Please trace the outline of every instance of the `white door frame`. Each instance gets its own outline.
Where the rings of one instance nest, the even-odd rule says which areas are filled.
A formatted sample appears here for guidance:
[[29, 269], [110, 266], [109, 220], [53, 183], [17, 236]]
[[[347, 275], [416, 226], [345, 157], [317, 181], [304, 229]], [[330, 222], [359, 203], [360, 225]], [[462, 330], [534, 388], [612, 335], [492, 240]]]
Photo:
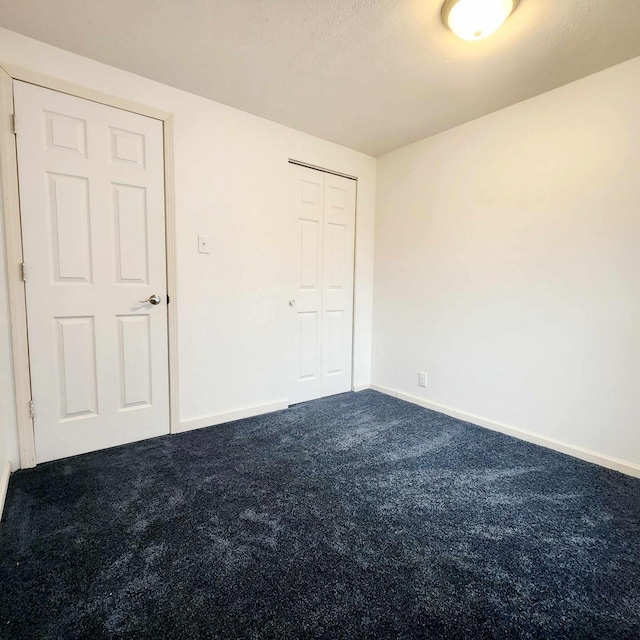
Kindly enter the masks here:
[[178, 400], [178, 364], [175, 223], [173, 151], [173, 114], [165, 112], [34, 72], [0, 63], [0, 183], [2, 188], [5, 240], [13, 373], [20, 460], [21, 469], [36, 466], [34, 426], [31, 411], [31, 387], [25, 287], [20, 267], [23, 257], [16, 144], [14, 132], [13, 81], [18, 80], [77, 97], [159, 120], [163, 123], [167, 290], [171, 302], [167, 305], [168, 325], [169, 424], [171, 434], [178, 430], [179, 421]]
[[357, 240], [358, 218], [358, 193], [359, 181], [358, 177], [331, 169], [325, 168], [292, 158], [288, 158], [288, 164], [299, 166], [353, 180], [356, 184], [355, 197], [355, 211], [353, 241], [353, 245], [354, 249], [352, 271], [353, 269], [353, 282], [352, 301], [353, 307], [351, 331], [352, 335], [351, 360], [351, 391], [358, 391], [355, 384], [355, 353], [356, 337], [355, 333], [356, 315], [356, 287], [357, 283], [356, 272], [356, 265], [358, 244]]

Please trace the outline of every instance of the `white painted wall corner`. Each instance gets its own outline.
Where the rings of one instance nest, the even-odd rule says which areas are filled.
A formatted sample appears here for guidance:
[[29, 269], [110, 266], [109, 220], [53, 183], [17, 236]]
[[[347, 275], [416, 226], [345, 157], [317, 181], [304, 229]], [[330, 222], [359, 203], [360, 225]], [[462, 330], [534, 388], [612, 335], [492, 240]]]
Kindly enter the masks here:
[[631, 476], [640, 478], [640, 465], [623, 460], [551, 438], [541, 436], [526, 430], [482, 417], [471, 413], [443, 405], [396, 390], [378, 385], [372, 384], [371, 389], [385, 394], [450, 416], [473, 424], [566, 454], [579, 459], [605, 467]]
[[8, 487], [11, 471], [11, 464], [7, 461], [2, 471], [2, 475], [0, 477], [0, 521], [2, 517]]

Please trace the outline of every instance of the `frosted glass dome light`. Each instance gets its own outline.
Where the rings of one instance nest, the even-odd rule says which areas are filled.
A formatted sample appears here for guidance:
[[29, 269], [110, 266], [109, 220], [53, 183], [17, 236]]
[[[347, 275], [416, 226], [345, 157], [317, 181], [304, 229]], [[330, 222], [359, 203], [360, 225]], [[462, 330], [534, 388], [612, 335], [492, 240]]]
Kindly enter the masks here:
[[483, 39], [498, 30], [515, 9], [520, 0], [446, 0], [442, 9], [442, 20], [447, 27], [462, 39], [473, 41]]

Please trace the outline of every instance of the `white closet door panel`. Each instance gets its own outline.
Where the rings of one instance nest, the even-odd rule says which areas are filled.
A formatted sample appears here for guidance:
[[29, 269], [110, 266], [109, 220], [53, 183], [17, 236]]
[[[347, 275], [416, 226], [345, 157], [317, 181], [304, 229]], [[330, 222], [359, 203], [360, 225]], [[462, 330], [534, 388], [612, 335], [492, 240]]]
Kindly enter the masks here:
[[293, 297], [295, 304], [292, 313], [295, 317], [292, 332], [291, 376], [289, 399], [290, 404], [350, 390], [351, 380], [353, 305], [353, 274], [355, 207], [355, 181], [299, 166], [292, 165], [290, 169], [293, 218], [295, 227], [294, 249], [295, 253]]
[[322, 372], [321, 350], [322, 282], [323, 211], [324, 175], [301, 167], [291, 166], [291, 202], [295, 231], [294, 248], [295, 254], [293, 271], [295, 280], [292, 298], [295, 302], [292, 311], [294, 325], [292, 346], [289, 402], [293, 404], [321, 394]]
[[353, 287], [354, 261], [354, 243], [356, 183], [349, 179], [327, 174], [325, 178], [324, 219], [324, 250], [323, 271], [324, 277], [323, 300], [323, 328], [322, 357], [323, 395], [328, 395], [351, 391], [352, 365]]
[[[163, 144], [162, 122], [21, 82], [13, 83], [18, 127], [17, 142], [24, 257], [27, 268], [26, 290], [37, 462], [50, 460], [163, 434], [169, 432]], [[156, 306], [138, 302], [159, 294], [162, 303]]]

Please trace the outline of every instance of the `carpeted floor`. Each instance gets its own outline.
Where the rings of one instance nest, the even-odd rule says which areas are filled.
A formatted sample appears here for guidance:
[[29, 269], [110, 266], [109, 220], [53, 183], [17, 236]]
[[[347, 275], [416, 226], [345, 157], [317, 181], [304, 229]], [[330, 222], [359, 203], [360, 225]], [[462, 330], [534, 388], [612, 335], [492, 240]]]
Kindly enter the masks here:
[[313, 401], [281, 412], [176, 436], [170, 436], [51, 463], [13, 475], [0, 532], [0, 638], [150, 638], [307, 638], [534, 639], [595, 638], [605, 640], [640, 638], [640, 481], [369, 391]]

